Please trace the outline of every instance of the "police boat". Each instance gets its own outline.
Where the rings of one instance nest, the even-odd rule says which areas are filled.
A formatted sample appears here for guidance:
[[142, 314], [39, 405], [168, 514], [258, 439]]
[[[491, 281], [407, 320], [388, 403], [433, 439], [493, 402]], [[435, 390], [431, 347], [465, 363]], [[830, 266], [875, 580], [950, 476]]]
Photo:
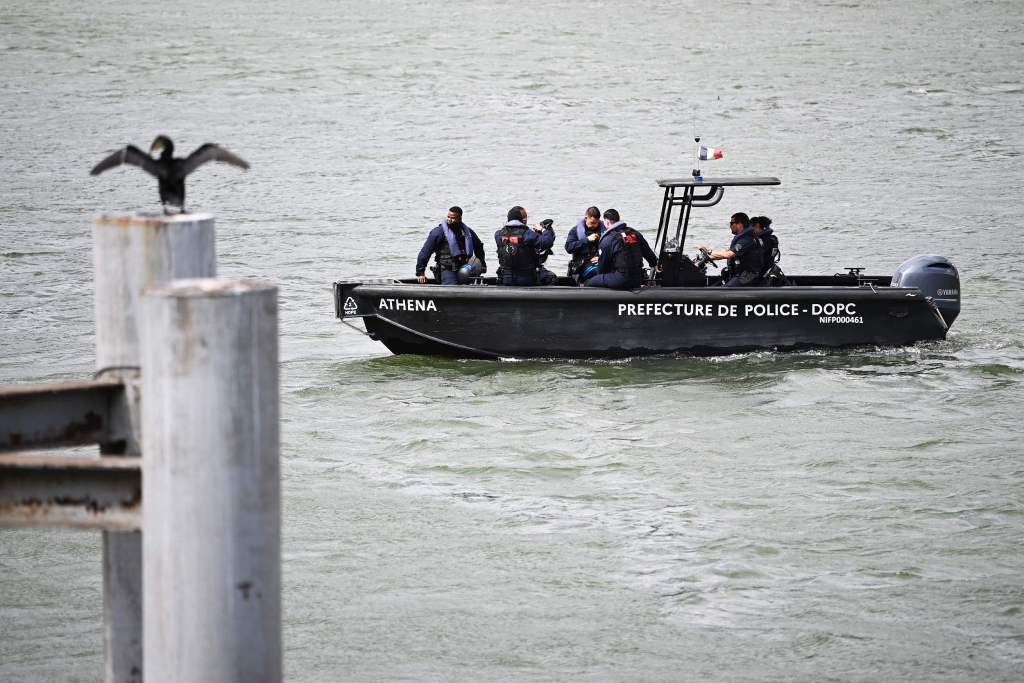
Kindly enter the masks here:
[[658, 180], [664, 192], [655, 249], [660, 270], [651, 273], [642, 288], [625, 291], [581, 287], [565, 276], [555, 286], [515, 287], [497, 285], [495, 278], [476, 277], [467, 285], [418, 284], [415, 278], [334, 282], [335, 316], [359, 330], [355, 321], [361, 318], [366, 334], [395, 353], [486, 359], [513, 358], [616, 358], [652, 355], [721, 355], [762, 349], [783, 350], [861, 346], [902, 346], [923, 340], [943, 340], [961, 308], [958, 271], [945, 256], [916, 255], [899, 266], [893, 275], [865, 275], [859, 267], [831, 275], [789, 275], [765, 278], [758, 286], [722, 288], [722, 275], [709, 271], [706, 254], [691, 259], [682, 253], [692, 209], [718, 205], [727, 187], [774, 186], [781, 184], [775, 177], [706, 178], [698, 177]]

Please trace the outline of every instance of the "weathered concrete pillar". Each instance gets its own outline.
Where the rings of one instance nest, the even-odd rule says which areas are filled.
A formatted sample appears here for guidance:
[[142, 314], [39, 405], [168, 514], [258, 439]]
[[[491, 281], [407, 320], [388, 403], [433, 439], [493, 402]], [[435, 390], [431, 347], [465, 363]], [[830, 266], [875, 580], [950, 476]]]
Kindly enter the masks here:
[[[214, 220], [210, 215], [196, 214], [176, 216], [102, 216], [95, 221], [93, 231], [96, 340], [96, 366], [99, 377], [121, 380], [126, 386], [124, 405], [118, 406], [113, 419], [122, 420], [130, 426], [126, 443], [105, 445], [104, 452], [139, 456], [140, 414], [138, 388], [140, 360], [139, 323], [142, 293], [145, 288], [179, 278], [216, 276]], [[103, 567], [106, 680], [111, 683], [137, 682], [142, 680], [142, 540], [139, 532], [103, 532]]]
[[143, 329], [143, 433], [144, 469], [143, 486], [144, 648], [146, 681], [279, 681], [281, 677], [279, 414], [277, 311], [277, 288], [257, 281], [182, 280], [147, 291]]
[[176, 279], [216, 277], [215, 233], [213, 217], [207, 214], [184, 214], [176, 216], [100, 216], [94, 223], [93, 235], [94, 245], [97, 369], [101, 372], [107, 369], [138, 368], [140, 361], [138, 319], [140, 312], [139, 304], [144, 288]]

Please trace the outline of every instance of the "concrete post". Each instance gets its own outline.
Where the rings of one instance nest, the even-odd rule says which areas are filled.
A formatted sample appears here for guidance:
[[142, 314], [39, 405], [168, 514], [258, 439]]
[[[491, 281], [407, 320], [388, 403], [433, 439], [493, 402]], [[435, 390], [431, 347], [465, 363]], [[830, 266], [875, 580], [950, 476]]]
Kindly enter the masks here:
[[277, 288], [260, 282], [208, 280], [177, 281], [148, 291], [144, 301], [143, 338], [143, 450], [145, 454], [143, 485], [144, 652], [147, 683], [166, 681], [281, 681], [279, 414], [277, 314]]
[[138, 368], [140, 359], [138, 321], [142, 293], [145, 288], [175, 279], [216, 277], [215, 233], [213, 217], [207, 214], [183, 214], [175, 216], [102, 216], [96, 219], [93, 229], [97, 364], [98, 371], [123, 368]]
[[[185, 215], [176, 216], [102, 216], [95, 221], [93, 230], [97, 375], [103, 378], [121, 380], [126, 386], [124, 404], [116, 407], [112, 418], [128, 424], [126, 444], [107, 444], [102, 451], [139, 455], [140, 414], [138, 389], [140, 358], [138, 321], [141, 311], [141, 299], [144, 288], [179, 278], [216, 276], [215, 234], [212, 215]], [[103, 532], [103, 583], [104, 589], [105, 677], [109, 683], [139, 682], [142, 678], [142, 540], [139, 532]]]

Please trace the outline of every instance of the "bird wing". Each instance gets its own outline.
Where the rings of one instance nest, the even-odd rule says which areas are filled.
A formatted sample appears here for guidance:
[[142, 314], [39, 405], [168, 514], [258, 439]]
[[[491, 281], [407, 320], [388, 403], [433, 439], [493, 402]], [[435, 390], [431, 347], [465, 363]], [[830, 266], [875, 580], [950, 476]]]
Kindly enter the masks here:
[[246, 161], [214, 143], [205, 143], [192, 152], [181, 164], [181, 176], [186, 176], [203, 164], [210, 161], [216, 161], [225, 162], [243, 169], [248, 169], [249, 165]]
[[141, 168], [159, 179], [163, 174], [163, 169], [156, 161], [133, 145], [128, 145], [123, 148], [114, 152], [99, 163], [90, 171], [90, 175], [97, 175], [111, 168], [124, 164], [134, 165]]

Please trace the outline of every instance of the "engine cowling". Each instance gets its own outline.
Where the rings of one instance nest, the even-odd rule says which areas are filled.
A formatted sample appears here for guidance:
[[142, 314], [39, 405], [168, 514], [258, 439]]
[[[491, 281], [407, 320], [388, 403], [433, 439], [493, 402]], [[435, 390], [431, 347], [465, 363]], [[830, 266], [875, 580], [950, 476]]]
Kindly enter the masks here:
[[949, 328], [960, 312], [960, 283], [957, 270], [947, 258], [935, 255], [919, 255], [906, 260], [896, 269], [892, 281], [892, 286], [899, 287], [917, 288], [926, 296], [931, 298]]

